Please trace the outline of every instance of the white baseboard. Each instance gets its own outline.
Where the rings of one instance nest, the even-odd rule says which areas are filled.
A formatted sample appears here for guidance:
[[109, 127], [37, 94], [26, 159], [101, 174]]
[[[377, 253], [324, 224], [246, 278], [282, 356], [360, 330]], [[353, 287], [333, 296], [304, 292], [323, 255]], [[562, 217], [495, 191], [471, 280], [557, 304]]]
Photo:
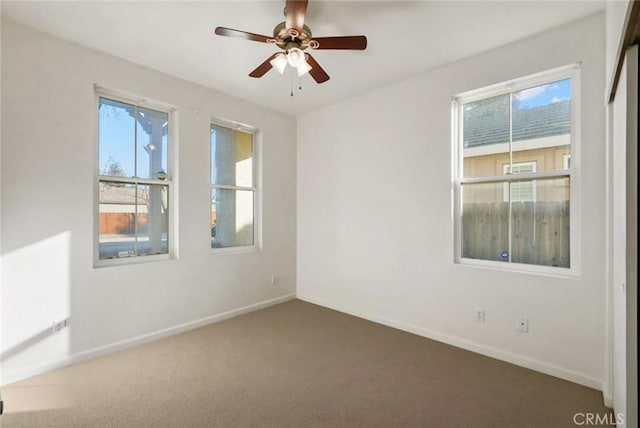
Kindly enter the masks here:
[[333, 303], [298, 294], [297, 298], [301, 300], [345, 313], [380, 324], [391, 327], [457, 347], [513, 364], [592, 388], [601, 391], [602, 387], [602, 381], [584, 374], [551, 364], [547, 362], [516, 354], [496, 348], [450, 335], [438, 332], [413, 325], [374, 315]]
[[54, 360], [35, 366], [28, 367], [12, 373], [3, 373], [0, 386], [4, 386], [30, 377], [73, 364], [85, 361], [101, 356], [181, 333], [261, 309], [295, 299], [296, 294], [289, 294], [213, 315], [139, 336], [79, 352], [66, 357]]

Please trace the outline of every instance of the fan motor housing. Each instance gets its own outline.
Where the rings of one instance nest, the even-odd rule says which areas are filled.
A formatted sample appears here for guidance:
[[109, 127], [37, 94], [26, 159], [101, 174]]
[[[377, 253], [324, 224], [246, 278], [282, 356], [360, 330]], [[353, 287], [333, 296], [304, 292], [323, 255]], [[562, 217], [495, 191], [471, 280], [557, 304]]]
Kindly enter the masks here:
[[310, 42], [312, 41], [312, 34], [310, 29], [307, 25], [303, 25], [303, 31], [299, 32], [295, 29], [286, 29], [286, 22], [281, 22], [273, 29], [274, 42], [277, 46], [284, 50], [288, 49], [293, 44], [300, 49], [303, 50], [310, 46]]

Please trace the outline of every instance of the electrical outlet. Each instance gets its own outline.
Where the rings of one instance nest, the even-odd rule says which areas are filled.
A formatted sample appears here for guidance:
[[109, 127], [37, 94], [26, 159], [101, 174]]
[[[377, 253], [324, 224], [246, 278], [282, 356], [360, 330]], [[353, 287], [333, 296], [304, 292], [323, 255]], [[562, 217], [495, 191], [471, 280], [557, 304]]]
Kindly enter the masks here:
[[524, 332], [528, 332], [528, 318], [518, 318], [518, 322], [517, 327], [518, 330]]
[[481, 322], [481, 323], [485, 321], [485, 313], [483, 309], [476, 309], [475, 312], [475, 319], [477, 322]]

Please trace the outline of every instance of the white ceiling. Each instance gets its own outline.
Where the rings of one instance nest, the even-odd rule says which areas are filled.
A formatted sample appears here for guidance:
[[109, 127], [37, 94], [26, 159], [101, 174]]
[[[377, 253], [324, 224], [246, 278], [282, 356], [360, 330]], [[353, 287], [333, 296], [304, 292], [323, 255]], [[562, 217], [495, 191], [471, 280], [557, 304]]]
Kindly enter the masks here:
[[275, 51], [273, 45], [213, 35], [215, 26], [223, 26], [271, 36], [274, 25], [282, 21], [284, 1], [158, 1], [62, 2], [2, 1], [2, 16], [36, 29], [229, 94], [294, 115], [304, 113], [371, 89], [395, 82], [446, 63], [508, 43], [605, 9], [603, 1], [338, 1], [309, 0], [306, 22], [315, 36], [366, 35], [368, 39], [367, 51], [316, 51], [312, 54], [332, 78], [319, 86], [308, 76], [302, 77], [303, 90], [290, 97], [291, 77], [272, 70], [258, 80], [246, 75]]

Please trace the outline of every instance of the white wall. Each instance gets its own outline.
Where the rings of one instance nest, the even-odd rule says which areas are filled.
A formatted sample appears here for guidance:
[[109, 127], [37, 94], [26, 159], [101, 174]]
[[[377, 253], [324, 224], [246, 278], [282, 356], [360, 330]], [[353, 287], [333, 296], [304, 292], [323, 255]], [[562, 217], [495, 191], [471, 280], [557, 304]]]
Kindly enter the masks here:
[[[604, 370], [605, 314], [605, 137], [603, 96], [605, 80], [604, 13], [587, 19], [457, 62], [298, 118], [298, 297], [304, 299], [533, 368], [600, 389]], [[579, 61], [582, 65], [581, 134], [582, 199], [580, 203], [581, 271], [579, 278], [558, 277], [478, 268], [453, 263], [451, 100], [454, 94]], [[516, 331], [517, 317], [529, 317], [529, 333]], [[475, 308], [486, 309], [486, 323], [474, 322]]]
[[[293, 296], [295, 289], [296, 144], [295, 119], [221, 93], [3, 21], [2, 26], [2, 163], [1, 173], [2, 263], [2, 384], [46, 369], [219, 318]], [[93, 264], [95, 129], [96, 104], [93, 91], [96, 83], [107, 88], [126, 91], [175, 105], [178, 109], [178, 171], [177, 175], [179, 259], [173, 260], [94, 269]], [[253, 125], [262, 131], [263, 250], [231, 255], [213, 255], [210, 247], [209, 128], [211, 116]], [[55, 335], [47, 334], [52, 321], [70, 317], [70, 327]], [[272, 273], [277, 277], [276, 285], [269, 284]]]

